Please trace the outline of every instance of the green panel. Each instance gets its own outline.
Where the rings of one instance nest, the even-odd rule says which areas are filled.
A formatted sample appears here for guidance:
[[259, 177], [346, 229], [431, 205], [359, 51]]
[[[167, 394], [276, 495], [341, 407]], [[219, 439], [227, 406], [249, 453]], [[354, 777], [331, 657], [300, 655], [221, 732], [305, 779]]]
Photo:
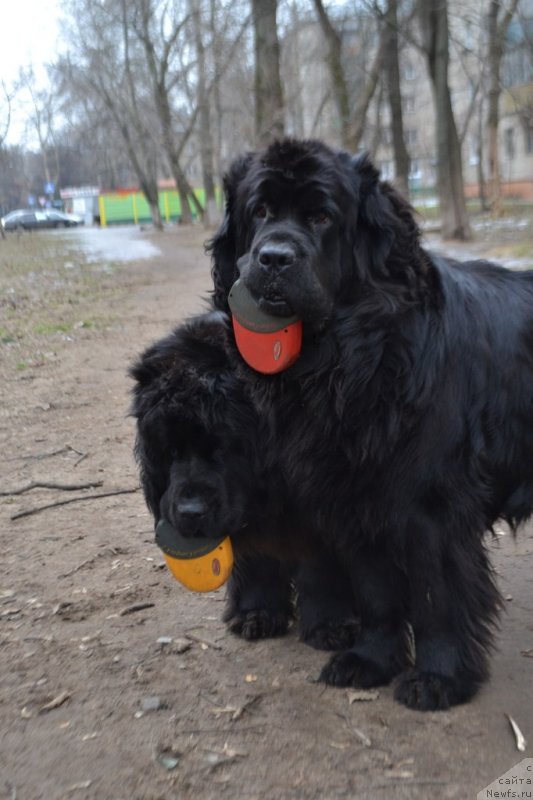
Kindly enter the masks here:
[[[125, 224], [134, 222], [134, 215], [133, 194], [102, 194], [105, 210], [106, 224]], [[169, 220], [179, 219], [181, 215], [181, 205], [179, 196], [176, 190], [159, 192], [159, 206], [163, 220], [165, 219], [165, 193], [168, 198], [168, 204]], [[142, 192], [136, 192], [135, 197], [138, 221], [143, 222], [151, 221], [151, 216], [149, 206]], [[196, 187], [195, 194], [203, 207], [205, 204], [205, 190]], [[189, 205], [194, 218], [196, 216], [196, 212], [189, 199]]]
[[129, 222], [133, 222], [133, 207], [131, 195], [109, 194], [105, 194], [104, 200], [106, 219], [106, 224]]

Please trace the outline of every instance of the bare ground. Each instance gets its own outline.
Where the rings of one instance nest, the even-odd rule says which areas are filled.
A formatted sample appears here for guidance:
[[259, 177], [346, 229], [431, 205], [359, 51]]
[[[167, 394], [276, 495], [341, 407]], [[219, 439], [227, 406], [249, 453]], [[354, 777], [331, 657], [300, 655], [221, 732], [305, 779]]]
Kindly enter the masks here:
[[[148, 800], [390, 798], [469, 798], [524, 757], [533, 755], [533, 527], [523, 529], [515, 543], [510, 535], [499, 536], [491, 546], [506, 603], [490, 682], [469, 705], [438, 713], [413, 713], [393, 702], [392, 688], [381, 689], [377, 698], [351, 702], [349, 693], [314, 682], [327, 656], [301, 644], [293, 631], [285, 638], [248, 644], [228, 634], [220, 620], [225, 591], [201, 596], [189, 593], [173, 580], [153, 542], [152, 523], [139, 491], [99, 498], [95, 495], [139, 486], [132, 454], [134, 427], [127, 415], [130, 384], [125, 372], [134, 355], [188, 314], [201, 310], [209, 285], [208, 264], [201, 247], [203, 232], [194, 229], [142, 235], [159, 249], [159, 255], [108, 270], [104, 262], [89, 264], [76, 249], [76, 232], [53, 238], [44, 234], [0, 242], [0, 410], [1, 484], [0, 511], [2, 562], [0, 589], [0, 800]], [[73, 491], [39, 488], [14, 494], [31, 481], [77, 484], [102, 481], [101, 486]], [[88, 499], [13, 520], [15, 513], [75, 496]], [[519, 752], [506, 715], [512, 715], [529, 742], [525, 752]]]

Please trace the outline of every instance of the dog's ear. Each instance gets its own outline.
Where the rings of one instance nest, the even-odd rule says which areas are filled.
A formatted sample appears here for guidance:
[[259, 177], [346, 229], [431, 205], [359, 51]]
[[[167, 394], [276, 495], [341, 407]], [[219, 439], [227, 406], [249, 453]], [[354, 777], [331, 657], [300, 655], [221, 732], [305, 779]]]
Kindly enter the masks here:
[[387, 260], [392, 247], [397, 226], [392, 211], [390, 202], [382, 190], [379, 178], [379, 172], [370, 160], [367, 154], [353, 158], [352, 167], [354, 175], [354, 185], [358, 203], [354, 245], [354, 251], [356, 266], [361, 278], [371, 279], [385, 276]]
[[354, 252], [357, 272], [362, 279], [373, 280], [392, 280], [403, 282], [410, 282], [419, 259], [419, 239], [420, 233], [409, 204], [390, 183], [380, 181], [380, 173], [369, 159], [367, 154], [353, 158], [352, 165], [355, 192], [357, 196], [357, 219], [355, 223]]
[[223, 181], [225, 200], [225, 212], [223, 221], [218, 231], [206, 245], [206, 251], [211, 253], [212, 257], [213, 299], [214, 307], [220, 310], [228, 311], [227, 297], [230, 289], [236, 279], [237, 239], [236, 198], [239, 185], [248, 171], [253, 154], [248, 154], [233, 162]]

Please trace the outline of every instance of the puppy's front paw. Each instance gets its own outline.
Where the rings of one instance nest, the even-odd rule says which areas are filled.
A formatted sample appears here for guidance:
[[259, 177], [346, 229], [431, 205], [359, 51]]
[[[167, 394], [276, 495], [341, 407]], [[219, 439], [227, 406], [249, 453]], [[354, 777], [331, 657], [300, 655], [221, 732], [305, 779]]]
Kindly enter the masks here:
[[352, 651], [346, 651], [332, 657], [322, 670], [319, 679], [329, 685], [341, 687], [350, 687], [369, 688], [386, 684], [390, 682], [391, 678], [381, 666], [363, 657]]
[[334, 620], [326, 620], [309, 629], [302, 630], [300, 637], [304, 643], [316, 649], [330, 651], [344, 651], [352, 647], [355, 642], [360, 627], [357, 621], [353, 619]]
[[231, 632], [249, 641], [280, 636], [285, 635], [288, 631], [290, 619], [289, 615], [281, 611], [276, 612], [268, 609], [255, 609], [245, 612], [237, 612], [230, 619], [226, 620], [228, 628]]
[[464, 684], [456, 678], [413, 669], [401, 676], [394, 695], [396, 700], [411, 709], [424, 711], [445, 710], [452, 706], [466, 701], [475, 693], [477, 686]]

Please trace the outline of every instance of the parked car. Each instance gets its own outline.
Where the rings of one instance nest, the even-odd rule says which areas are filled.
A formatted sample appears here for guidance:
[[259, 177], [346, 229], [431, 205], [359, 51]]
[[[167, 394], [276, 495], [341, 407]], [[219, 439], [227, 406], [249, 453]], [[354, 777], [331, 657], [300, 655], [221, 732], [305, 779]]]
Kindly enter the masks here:
[[83, 219], [74, 215], [61, 212], [54, 209], [45, 209], [41, 210], [16, 210], [9, 213], [4, 217], [0, 219], [0, 223], [5, 231], [45, 229], [49, 228], [70, 227], [76, 226], [83, 223]]

